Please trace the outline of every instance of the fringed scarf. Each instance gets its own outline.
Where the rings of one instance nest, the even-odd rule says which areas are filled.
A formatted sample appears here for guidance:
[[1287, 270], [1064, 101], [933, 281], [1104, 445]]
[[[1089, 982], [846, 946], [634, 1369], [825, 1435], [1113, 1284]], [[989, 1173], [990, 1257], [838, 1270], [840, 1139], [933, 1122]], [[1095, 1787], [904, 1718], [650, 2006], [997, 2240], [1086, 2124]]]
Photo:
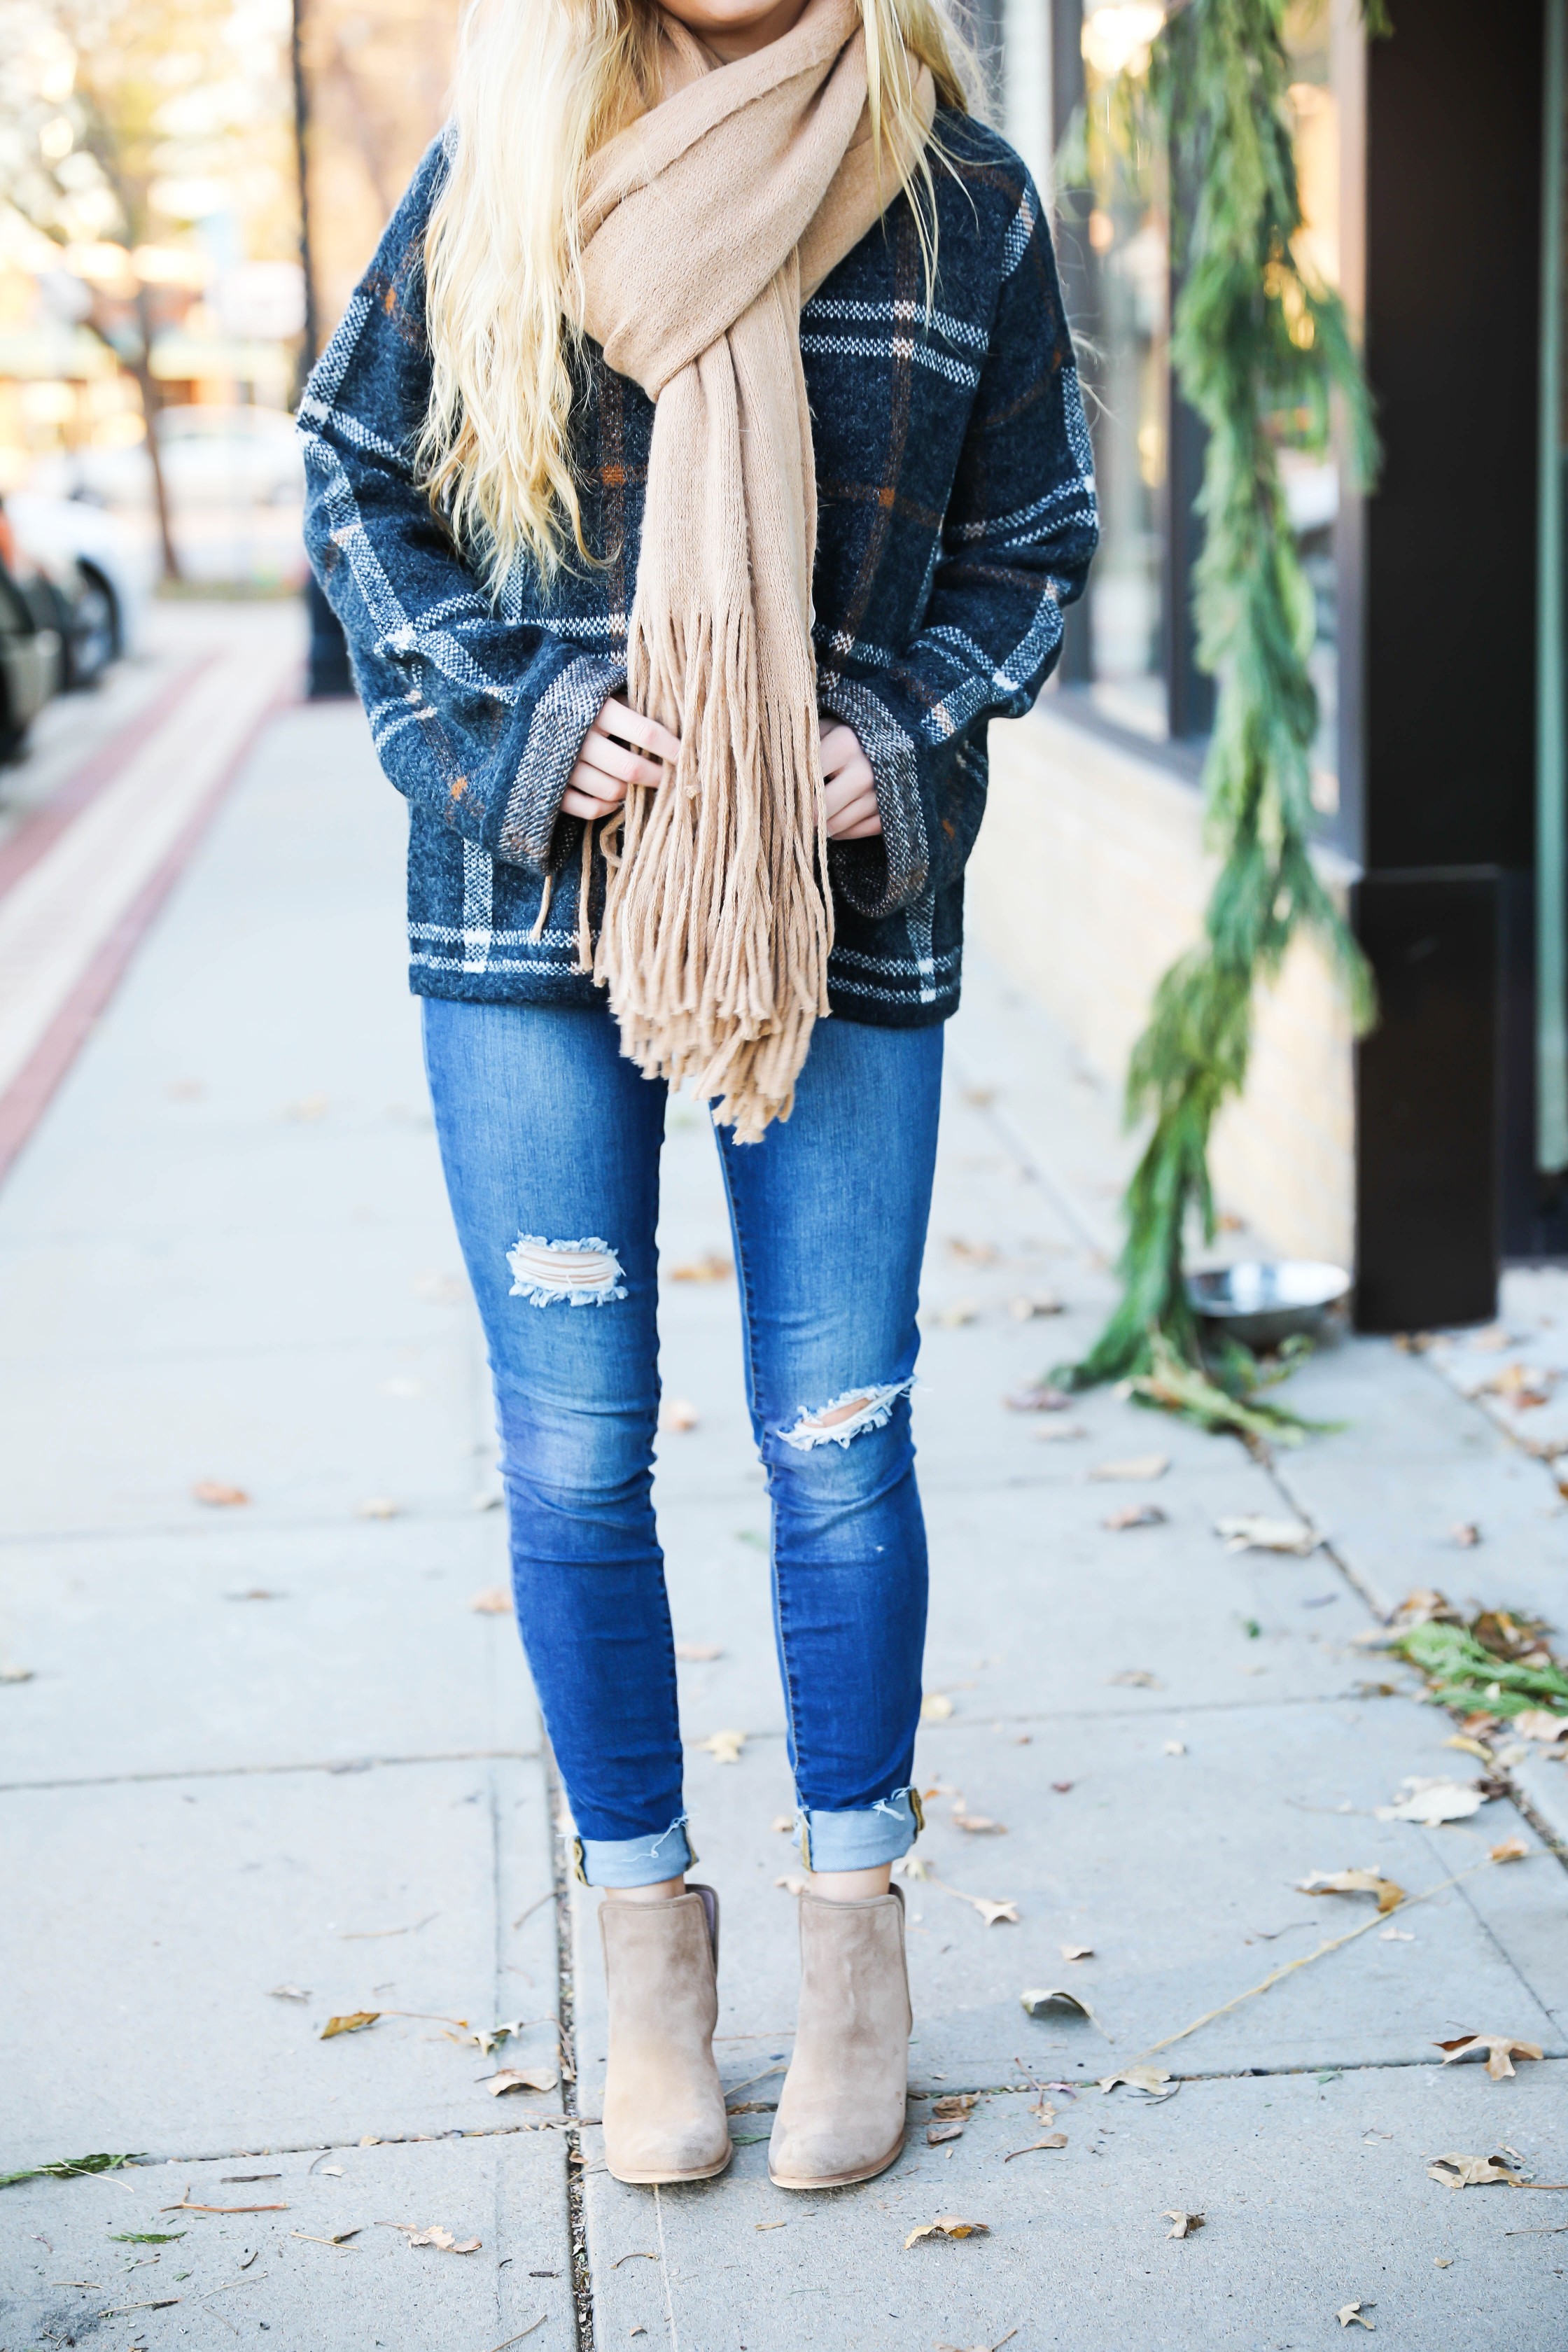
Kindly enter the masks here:
[[[607, 891], [592, 968], [619, 1023], [623, 1049], [647, 1075], [690, 1081], [744, 1142], [789, 1112], [816, 1020], [827, 1013], [826, 964], [833, 939], [810, 619], [816, 509], [811, 426], [799, 346], [800, 304], [875, 223], [894, 187], [879, 186], [868, 118], [865, 43], [857, 0], [811, 0], [794, 30], [753, 56], [721, 68], [675, 19], [662, 16], [668, 67], [661, 102], [604, 147], [593, 164], [583, 224], [586, 326], [614, 369], [637, 380], [656, 403], [635, 601], [628, 626], [628, 701], [680, 737], [680, 762], [657, 789], [630, 788], [624, 812], [604, 827]], [[922, 67], [918, 90], [928, 127], [935, 91]]]

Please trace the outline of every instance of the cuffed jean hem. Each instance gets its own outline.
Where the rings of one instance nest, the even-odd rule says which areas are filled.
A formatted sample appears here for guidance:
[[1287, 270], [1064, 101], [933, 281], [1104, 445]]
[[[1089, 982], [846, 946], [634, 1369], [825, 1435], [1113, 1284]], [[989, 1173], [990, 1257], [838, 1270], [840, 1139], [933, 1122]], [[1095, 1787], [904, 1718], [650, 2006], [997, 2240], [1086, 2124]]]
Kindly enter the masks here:
[[601, 1841], [576, 1837], [574, 1846], [577, 1875], [583, 1883], [595, 1886], [623, 1889], [652, 1885], [679, 1876], [694, 1864], [697, 1858], [687, 1835], [685, 1816], [681, 1816], [662, 1832], [625, 1841]]
[[797, 1812], [797, 1834], [803, 1860], [813, 1872], [840, 1872], [865, 1869], [895, 1860], [909, 1851], [922, 1823], [914, 1790], [905, 1787], [868, 1809], [837, 1811], [801, 1808]]

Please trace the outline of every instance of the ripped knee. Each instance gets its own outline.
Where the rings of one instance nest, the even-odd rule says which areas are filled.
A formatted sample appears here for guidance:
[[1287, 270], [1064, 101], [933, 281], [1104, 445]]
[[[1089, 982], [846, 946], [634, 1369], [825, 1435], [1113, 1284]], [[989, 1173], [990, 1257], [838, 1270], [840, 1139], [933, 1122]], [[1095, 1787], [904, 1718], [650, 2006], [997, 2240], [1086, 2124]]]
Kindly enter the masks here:
[[914, 1383], [912, 1375], [899, 1382], [873, 1384], [852, 1390], [816, 1410], [803, 1407], [795, 1426], [779, 1432], [784, 1443], [803, 1453], [830, 1443], [847, 1449], [856, 1437], [888, 1425], [898, 1399], [910, 1394]]
[[614, 1252], [597, 1236], [573, 1241], [550, 1241], [535, 1234], [521, 1234], [506, 1258], [514, 1277], [510, 1295], [523, 1297], [538, 1307], [564, 1303], [575, 1307], [600, 1305], [626, 1299], [627, 1293], [623, 1269]]

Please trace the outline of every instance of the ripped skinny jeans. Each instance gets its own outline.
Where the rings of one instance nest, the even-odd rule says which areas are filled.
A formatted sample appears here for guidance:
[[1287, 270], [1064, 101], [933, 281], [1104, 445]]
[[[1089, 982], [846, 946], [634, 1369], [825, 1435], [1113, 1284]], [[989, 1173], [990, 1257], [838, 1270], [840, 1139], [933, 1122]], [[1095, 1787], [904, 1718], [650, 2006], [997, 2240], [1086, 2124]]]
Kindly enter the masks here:
[[[580, 1869], [591, 1884], [626, 1887], [672, 1878], [689, 1864], [671, 1623], [651, 1494], [658, 1403], [656, 1223], [667, 1090], [623, 1057], [608, 1010], [427, 999], [424, 1007], [426, 1065], [450, 1200], [488, 1339], [499, 1423], [518, 1623], [577, 1829]], [[942, 1029], [892, 1030], [830, 1019], [817, 1025], [791, 1118], [750, 1146], [716, 1129], [740, 1286], [747, 1401], [772, 1504], [772, 1597], [803, 1853], [818, 1871], [865, 1868], [905, 1853], [919, 1823], [910, 1789], [926, 1612], [927, 1556], [910, 1432], [918, 1282], [930, 1207], [942, 1060]]]

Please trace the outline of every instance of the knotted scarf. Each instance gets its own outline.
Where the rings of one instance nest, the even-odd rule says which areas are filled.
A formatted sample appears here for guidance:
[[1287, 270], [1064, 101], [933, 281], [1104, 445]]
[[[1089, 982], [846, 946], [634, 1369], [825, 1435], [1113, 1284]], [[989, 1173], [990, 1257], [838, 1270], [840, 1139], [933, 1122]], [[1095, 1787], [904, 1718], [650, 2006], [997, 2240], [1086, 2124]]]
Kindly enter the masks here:
[[[656, 790], [631, 786], [623, 813], [603, 829], [607, 890], [593, 965], [619, 1024], [623, 1049], [647, 1075], [690, 1081], [744, 1142], [789, 1112], [816, 1020], [827, 1013], [826, 970], [832, 930], [811, 626], [816, 507], [811, 425], [799, 346], [800, 304], [874, 224], [897, 185], [886, 163], [879, 179], [868, 130], [865, 42], [858, 0], [812, 0], [793, 30], [754, 55], [721, 67], [675, 19], [661, 15], [667, 65], [661, 101], [601, 149], [591, 166], [582, 222], [585, 323], [613, 369], [635, 379], [656, 403], [627, 659], [627, 700], [680, 738], [680, 761]], [[920, 68], [918, 91], [927, 127], [935, 110], [931, 77]]]

